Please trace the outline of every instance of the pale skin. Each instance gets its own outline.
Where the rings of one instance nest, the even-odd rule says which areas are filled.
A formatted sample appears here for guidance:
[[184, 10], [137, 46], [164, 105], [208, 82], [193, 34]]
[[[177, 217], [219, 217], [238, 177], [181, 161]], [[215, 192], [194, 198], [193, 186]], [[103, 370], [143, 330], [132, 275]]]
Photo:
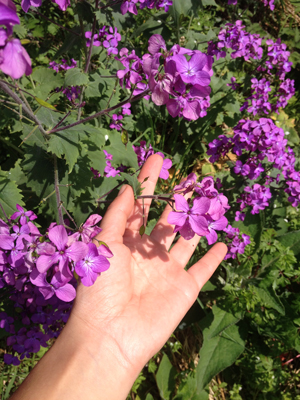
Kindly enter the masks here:
[[[173, 229], [167, 222], [167, 216], [171, 209], [168, 205], [151, 234], [140, 237], [139, 229], [143, 222], [142, 201], [134, 201], [133, 190], [126, 185], [121, 188], [119, 195], [110, 206], [101, 222], [102, 231], [96, 239], [106, 242], [115, 256], [110, 259], [111, 265], [109, 270], [101, 274], [94, 285], [89, 288], [79, 284], [76, 300], [70, 317], [63, 331], [55, 343], [33, 370], [11, 399], [16, 400], [64, 399], [77, 400], [114, 400], [125, 399], [139, 373], [150, 358], [160, 350], [195, 301], [201, 289], [226, 255], [226, 244], [218, 243], [211, 248], [206, 255], [187, 271], [184, 268], [192, 255], [200, 238], [196, 235], [190, 242], [180, 238], [170, 251], [174, 238]], [[146, 177], [150, 178], [143, 184], [145, 196], [153, 194], [162, 164], [162, 158], [158, 155], [153, 155], [147, 160], [140, 173], [139, 179], [142, 183]], [[145, 220], [152, 200], [145, 199]]]

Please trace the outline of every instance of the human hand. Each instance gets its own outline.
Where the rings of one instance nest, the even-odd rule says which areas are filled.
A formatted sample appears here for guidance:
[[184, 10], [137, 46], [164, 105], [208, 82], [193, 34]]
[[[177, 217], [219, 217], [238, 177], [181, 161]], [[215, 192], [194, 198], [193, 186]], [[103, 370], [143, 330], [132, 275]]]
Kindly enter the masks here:
[[[71, 316], [89, 329], [99, 341], [104, 336], [108, 336], [116, 343], [124, 358], [129, 364], [133, 363], [141, 369], [150, 358], [163, 346], [183, 317], [195, 301], [201, 288], [211, 276], [226, 254], [226, 245], [218, 243], [199, 261], [187, 271], [184, 268], [192, 255], [200, 239], [197, 235], [188, 242], [181, 237], [169, 252], [170, 247], [176, 235], [166, 219], [172, 207], [167, 206], [150, 236], [139, 236], [139, 229], [143, 223], [143, 211], [141, 199], [135, 202], [131, 186], [122, 186], [119, 195], [110, 206], [101, 223], [102, 230], [97, 239], [108, 244], [114, 255], [111, 259], [111, 268], [100, 276], [92, 287], [79, 285], [75, 304]], [[140, 173], [138, 181], [142, 182], [148, 177], [143, 184], [144, 189], [143, 194], [153, 194], [162, 164], [162, 157], [155, 155], [147, 160]], [[146, 220], [152, 199], [144, 199], [145, 220]]]
[[[110, 268], [97, 279], [94, 285], [89, 287], [79, 284], [76, 299], [68, 322], [55, 343], [34, 369], [12, 398], [16, 400], [38, 400], [47, 396], [47, 400], [76, 399], [95, 400], [114, 400], [125, 399], [139, 373], [148, 360], [162, 347], [196, 299], [200, 290], [215, 270], [226, 254], [226, 246], [220, 242], [214, 245], [207, 254], [187, 271], [184, 269], [199, 242], [199, 235], [188, 241], [182, 238], [169, 250], [175, 236], [173, 229], [167, 222], [167, 217], [171, 209], [168, 205], [150, 236], [144, 235], [140, 238], [139, 229], [143, 222], [143, 210], [141, 201], [134, 201], [133, 191], [130, 186], [125, 185], [107, 211], [102, 221], [102, 232], [97, 236], [97, 240], [106, 242], [114, 255]], [[162, 164], [162, 157], [153, 154], [146, 162], [139, 175], [140, 183], [149, 178], [143, 185], [145, 189], [143, 193], [149, 195], [153, 194]], [[144, 199], [145, 221], [152, 201]]]

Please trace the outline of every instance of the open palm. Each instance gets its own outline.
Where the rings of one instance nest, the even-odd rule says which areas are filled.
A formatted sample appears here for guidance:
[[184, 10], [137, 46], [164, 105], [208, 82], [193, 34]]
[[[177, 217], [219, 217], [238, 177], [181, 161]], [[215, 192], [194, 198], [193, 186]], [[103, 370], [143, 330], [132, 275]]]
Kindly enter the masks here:
[[[71, 317], [77, 319], [98, 337], [110, 337], [121, 351], [123, 356], [129, 363], [133, 360], [138, 361], [143, 366], [164, 344], [196, 299], [201, 288], [210, 277], [226, 254], [226, 246], [221, 243], [216, 244], [205, 256], [187, 271], [184, 268], [192, 255], [199, 240], [198, 236], [187, 242], [181, 237], [169, 252], [169, 250], [174, 238], [173, 229], [167, 222], [167, 215], [171, 211], [168, 205], [150, 236], [145, 235], [141, 238], [139, 229], [143, 222], [142, 201], [134, 201], [133, 190], [128, 186], [124, 186], [119, 195], [110, 206], [101, 223], [102, 231], [96, 238], [107, 243], [114, 255], [110, 269], [101, 275], [92, 287], [79, 286], [76, 300]], [[143, 194], [153, 194], [162, 163], [161, 156], [152, 156], [146, 162], [139, 175], [139, 179], [142, 183], [145, 178], [150, 177], [143, 185], [145, 189]], [[144, 207], [146, 217], [149, 210], [151, 200], [145, 198]]]

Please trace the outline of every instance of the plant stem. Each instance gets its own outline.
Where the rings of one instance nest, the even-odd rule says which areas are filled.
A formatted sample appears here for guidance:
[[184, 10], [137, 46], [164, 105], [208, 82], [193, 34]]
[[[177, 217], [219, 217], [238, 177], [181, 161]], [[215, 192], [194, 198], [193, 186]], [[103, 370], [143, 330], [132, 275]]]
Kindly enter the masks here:
[[10, 89], [4, 81], [0, 81], [0, 88], [7, 94], [15, 100], [15, 102], [22, 106], [22, 107], [24, 111], [38, 126], [43, 136], [46, 138], [48, 137], [47, 133], [42, 126], [41, 123], [35, 115], [31, 111], [26, 105], [19, 97], [19, 96]]
[[60, 225], [64, 225], [63, 216], [61, 205], [61, 200], [59, 188], [59, 179], [58, 172], [57, 157], [54, 153], [53, 157], [54, 161], [54, 181], [56, 197], [57, 205], [58, 212], [59, 222]]
[[[76, 126], [89, 121], [100, 116], [116, 109], [119, 108], [130, 101], [127, 99], [125, 100], [124, 100], [118, 104], [108, 109], [102, 110], [88, 117], [74, 123], [57, 129], [53, 129], [50, 131], [48, 131], [48, 134], [53, 133], [71, 128], [72, 127]], [[146, 90], [140, 94], [133, 97], [130, 102], [136, 101], [139, 100], [149, 93], [150, 93], [150, 89]]]
[[9, 219], [0, 201], [0, 207], [3, 213], [3, 214], [9, 224]]
[[[96, 27], [96, 21], [97, 23], [96, 15], [94, 15], [93, 26], [92, 25], [91, 40], [89, 50], [87, 58], [84, 72], [87, 73], [89, 69], [89, 65], [90, 63], [93, 46], [94, 38]], [[98, 7], [98, 0], [96, 0], [95, 8], [97, 9]]]

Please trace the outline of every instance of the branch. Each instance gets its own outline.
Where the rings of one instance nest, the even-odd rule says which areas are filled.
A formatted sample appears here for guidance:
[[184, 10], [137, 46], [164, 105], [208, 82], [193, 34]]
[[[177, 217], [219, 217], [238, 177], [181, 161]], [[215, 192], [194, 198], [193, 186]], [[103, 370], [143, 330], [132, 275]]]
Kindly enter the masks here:
[[61, 200], [59, 188], [59, 181], [58, 170], [57, 161], [57, 157], [54, 153], [53, 157], [54, 161], [54, 181], [56, 197], [58, 211], [59, 223], [60, 225], [64, 225], [62, 210], [61, 205]]
[[19, 96], [10, 89], [5, 82], [1, 81], [0, 82], [0, 88], [7, 94], [15, 100], [15, 102], [22, 106], [22, 107], [24, 111], [38, 126], [43, 136], [46, 138], [48, 137], [47, 133], [42, 126], [41, 123], [34, 114], [30, 111], [26, 105], [19, 97]]
[[[101, 115], [103, 115], [118, 108], [119, 108], [129, 102], [130, 97], [129, 99], [124, 100], [118, 104], [108, 109], [102, 110], [86, 118], [69, 125], [57, 129], [53, 129], [50, 131], [48, 131], [48, 134], [53, 133], [71, 128], [72, 127], [76, 126], [89, 121]], [[133, 97], [130, 101], [130, 103], [139, 100], [143, 97], [150, 93], [150, 89], [146, 90], [140, 94]]]

